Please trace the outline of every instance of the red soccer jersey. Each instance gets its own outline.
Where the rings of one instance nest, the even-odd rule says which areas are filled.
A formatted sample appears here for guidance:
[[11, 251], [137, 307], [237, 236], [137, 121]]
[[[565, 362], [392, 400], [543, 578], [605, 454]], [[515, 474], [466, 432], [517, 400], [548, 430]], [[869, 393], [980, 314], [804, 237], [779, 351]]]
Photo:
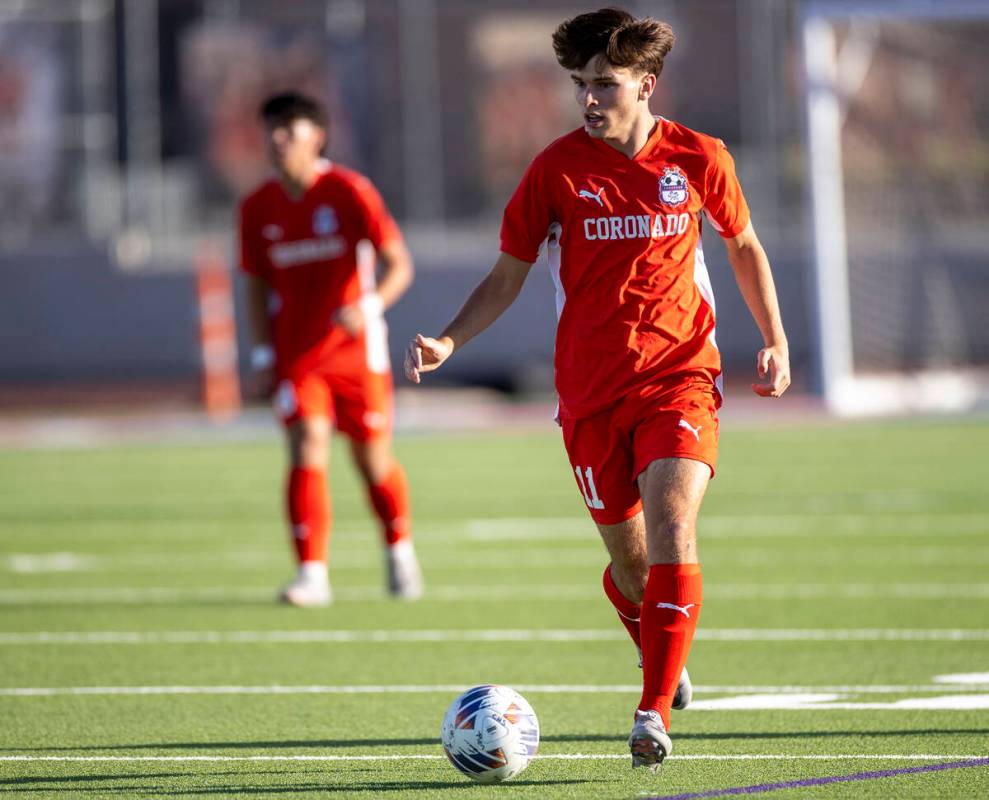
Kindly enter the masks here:
[[542, 242], [547, 239], [549, 260], [557, 293], [558, 326], [555, 353], [556, 384], [562, 417], [583, 417], [609, 407], [631, 391], [642, 391], [668, 376], [683, 373], [705, 374], [720, 384], [720, 359], [715, 340], [715, 303], [700, 243], [700, 215], [703, 210], [723, 237], [735, 237], [747, 227], [750, 214], [734, 171], [733, 161], [722, 142], [660, 117], [645, 146], [632, 159], [580, 129], [560, 138], [535, 157], [504, 212], [500, 250], [525, 262], [536, 262]]
[[328, 365], [351, 369], [363, 362], [374, 372], [387, 370], [387, 352], [383, 340], [383, 323], [369, 318], [364, 333], [355, 339], [331, 320], [341, 306], [355, 303], [375, 289], [376, 250], [402, 237], [397, 226], [374, 187], [363, 175], [330, 163], [300, 199], [292, 199], [277, 180], [269, 180], [242, 201], [239, 215], [241, 266], [248, 273], [264, 280], [272, 288], [272, 335], [278, 372], [282, 375]]

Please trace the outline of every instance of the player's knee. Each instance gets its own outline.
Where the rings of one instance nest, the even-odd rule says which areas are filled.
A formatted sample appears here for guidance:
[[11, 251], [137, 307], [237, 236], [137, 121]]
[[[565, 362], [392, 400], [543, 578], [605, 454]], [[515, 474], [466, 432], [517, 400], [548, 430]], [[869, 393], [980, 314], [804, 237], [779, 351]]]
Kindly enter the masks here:
[[315, 468], [322, 468], [326, 466], [328, 461], [328, 427], [320, 421], [302, 420], [292, 427], [289, 434], [289, 443], [290, 455], [293, 466]]
[[391, 464], [382, 464], [360, 459], [355, 459], [355, 463], [359, 472], [367, 483], [371, 485], [379, 485], [386, 481], [390, 474], [391, 470]]
[[695, 546], [696, 528], [692, 520], [684, 518], [675, 517], [662, 522], [658, 531], [660, 543], [673, 554], [682, 556], [692, 552]]
[[299, 467], [317, 469], [325, 469], [328, 464], [327, 447], [316, 444], [310, 444], [304, 443], [296, 448], [292, 448], [291, 458], [292, 466]]
[[645, 558], [632, 557], [625, 560], [613, 561], [612, 576], [616, 586], [626, 598], [636, 603], [641, 603], [648, 575], [648, 564]]
[[354, 442], [352, 449], [355, 464], [365, 481], [372, 485], [378, 485], [387, 480], [394, 468], [394, 461], [390, 449], [377, 443], [361, 442]]

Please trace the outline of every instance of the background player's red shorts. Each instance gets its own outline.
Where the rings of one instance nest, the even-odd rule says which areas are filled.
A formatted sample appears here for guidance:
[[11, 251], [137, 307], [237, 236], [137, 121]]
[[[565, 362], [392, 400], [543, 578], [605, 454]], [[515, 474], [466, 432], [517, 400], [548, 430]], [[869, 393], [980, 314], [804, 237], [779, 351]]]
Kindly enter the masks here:
[[677, 376], [661, 386], [651, 386], [627, 396], [614, 406], [590, 417], [562, 420], [564, 442], [578, 486], [595, 522], [602, 524], [616, 524], [632, 517], [641, 509], [641, 499], [636, 478], [651, 462], [659, 458], [678, 457], [700, 461], [708, 465], [713, 477], [717, 459], [719, 394], [713, 384], [705, 378]]
[[365, 369], [342, 372], [324, 368], [285, 377], [278, 382], [273, 402], [275, 412], [284, 425], [288, 426], [304, 417], [322, 416], [332, 420], [339, 431], [358, 441], [365, 441], [391, 433], [393, 421], [393, 390], [390, 372], [378, 373]]

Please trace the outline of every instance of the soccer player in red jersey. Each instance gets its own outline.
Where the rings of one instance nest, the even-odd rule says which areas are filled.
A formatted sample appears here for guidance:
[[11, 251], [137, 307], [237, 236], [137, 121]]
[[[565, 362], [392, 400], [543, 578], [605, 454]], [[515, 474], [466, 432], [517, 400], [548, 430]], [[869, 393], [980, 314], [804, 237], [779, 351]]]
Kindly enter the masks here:
[[552, 36], [558, 62], [570, 72], [584, 125], [555, 141], [534, 158], [503, 214], [500, 257], [439, 338], [418, 335], [406, 349], [405, 374], [416, 383], [489, 325], [515, 300], [544, 242], [557, 294], [558, 327], [555, 350], [555, 378], [563, 437], [573, 474], [612, 560], [603, 575], [604, 590], [641, 654], [643, 689], [629, 740], [633, 766], [657, 766], [671, 751], [669, 710], [686, 706], [692, 692], [685, 665], [703, 598], [695, 532], [700, 503], [716, 465], [721, 384], [713, 296], [699, 236], [704, 218], [722, 235], [736, 280], [766, 345], [757, 354], [757, 395], [779, 398], [789, 384], [788, 350], [768, 259], [755, 233], [730, 155], [721, 141], [651, 114], [648, 104], [675, 36], [666, 23], [604, 8], [563, 22]]
[[[255, 345], [250, 356], [260, 392], [274, 397], [274, 408], [287, 433], [290, 466], [286, 487], [287, 512], [299, 565], [297, 576], [281, 590], [280, 599], [297, 606], [324, 606], [333, 600], [327, 573], [327, 550], [331, 512], [326, 476], [331, 422], [350, 439], [350, 450], [382, 529], [387, 548], [388, 588], [393, 597], [416, 600], [422, 593], [422, 577], [411, 540], [408, 490], [405, 473], [392, 454], [392, 385], [383, 311], [397, 301], [411, 283], [414, 268], [398, 228], [369, 179], [323, 158], [327, 126], [322, 108], [309, 97], [287, 92], [270, 98], [261, 107], [269, 157], [277, 175], [243, 199], [239, 212], [241, 266], [247, 274], [248, 308]], [[381, 263], [380, 281], [376, 279], [377, 261]]]

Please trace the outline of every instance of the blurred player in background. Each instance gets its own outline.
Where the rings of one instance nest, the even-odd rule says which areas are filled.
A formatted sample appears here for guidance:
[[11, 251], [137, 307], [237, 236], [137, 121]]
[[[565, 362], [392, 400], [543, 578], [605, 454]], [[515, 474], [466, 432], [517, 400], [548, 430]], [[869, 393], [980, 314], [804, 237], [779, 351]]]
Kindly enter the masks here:
[[[261, 108], [269, 155], [277, 175], [243, 199], [239, 215], [241, 266], [247, 274], [248, 306], [254, 342], [251, 358], [260, 393], [274, 397], [274, 408], [288, 435], [290, 466], [286, 488], [287, 512], [299, 564], [297, 576], [281, 590], [280, 599], [297, 606], [323, 606], [333, 600], [327, 573], [327, 548], [332, 514], [327, 478], [331, 423], [349, 438], [352, 457], [364, 481], [387, 546], [388, 591], [395, 597], [414, 600], [422, 594], [422, 578], [411, 539], [409, 496], [405, 473], [392, 454], [393, 393], [383, 311], [399, 299], [411, 283], [414, 268], [397, 226], [370, 180], [322, 157], [327, 139], [324, 111], [314, 100], [289, 92], [270, 97]], [[376, 276], [378, 260], [381, 264], [380, 282]]]
[[557, 59], [571, 74], [584, 125], [552, 143], [533, 160], [503, 214], [500, 258], [438, 339], [419, 336], [408, 345], [405, 374], [416, 383], [494, 321], [516, 298], [545, 240], [557, 295], [556, 384], [563, 437], [576, 481], [612, 559], [603, 577], [605, 591], [640, 652], [644, 684], [629, 740], [633, 766], [657, 766], [671, 751], [669, 710], [687, 705], [692, 692], [685, 666], [703, 598], [695, 530], [699, 508], [716, 463], [721, 386], [712, 291], [701, 248], [702, 216], [722, 235], [739, 288], [766, 344], [756, 357], [762, 382], [752, 386], [758, 395], [778, 398], [789, 385], [788, 349], [768, 260], [754, 230], [732, 161], [722, 142], [650, 113], [649, 101], [675, 36], [666, 23], [605, 8], [563, 22], [552, 37]]

